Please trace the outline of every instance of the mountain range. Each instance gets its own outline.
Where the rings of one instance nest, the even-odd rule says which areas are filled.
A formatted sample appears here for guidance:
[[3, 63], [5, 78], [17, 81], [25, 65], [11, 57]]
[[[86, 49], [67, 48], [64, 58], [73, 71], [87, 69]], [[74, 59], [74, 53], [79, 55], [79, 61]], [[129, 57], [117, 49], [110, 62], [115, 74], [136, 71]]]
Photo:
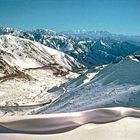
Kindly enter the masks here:
[[[140, 37], [138, 36], [119, 35], [110, 33], [106, 31], [95, 31], [77, 30], [73, 31], [57, 32], [47, 29], [39, 29], [27, 31], [6, 27], [0, 27], [0, 81], [1, 83], [0, 88], [1, 106], [7, 106], [7, 108], [0, 110], [2, 115], [21, 114], [38, 114], [43, 113], [66, 112], [78, 111], [101, 107], [120, 106], [124, 106], [139, 107], [140, 91], [140, 82], [139, 78], [140, 62]], [[30, 105], [47, 102], [50, 101], [50, 105], [45, 105], [41, 107], [33, 108], [32, 107], [17, 109], [8, 108], [8, 106], [22, 106], [23, 104]]]

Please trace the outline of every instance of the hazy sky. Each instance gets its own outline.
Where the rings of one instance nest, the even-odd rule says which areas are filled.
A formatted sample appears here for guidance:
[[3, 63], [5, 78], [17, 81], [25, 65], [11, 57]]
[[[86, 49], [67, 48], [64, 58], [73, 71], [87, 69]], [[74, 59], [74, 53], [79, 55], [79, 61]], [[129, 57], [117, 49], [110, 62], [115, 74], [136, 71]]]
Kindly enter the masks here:
[[47, 28], [59, 31], [78, 29], [97, 30], [106, 30], [115, 33], [131, 34], [135, 34], [140, 35], [140, 0], [0, 0], [0, 26], [8, 26], [23, 29]]

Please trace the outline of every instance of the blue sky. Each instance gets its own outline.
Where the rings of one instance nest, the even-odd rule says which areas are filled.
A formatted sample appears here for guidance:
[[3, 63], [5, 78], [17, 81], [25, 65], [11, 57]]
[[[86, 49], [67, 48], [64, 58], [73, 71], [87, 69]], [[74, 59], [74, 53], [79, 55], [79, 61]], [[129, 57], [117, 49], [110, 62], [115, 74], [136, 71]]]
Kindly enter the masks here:
[[76, 29], [97, 30], [105, 30], [114, 33], [133, 34], [140, 35], [140, 0], [0, 0], [0, 26], [5, 26], [14, 27], [27, 30], [30, 29], [43, 28], [47, 28], [52, 29], [58, 31], [72, 30]]

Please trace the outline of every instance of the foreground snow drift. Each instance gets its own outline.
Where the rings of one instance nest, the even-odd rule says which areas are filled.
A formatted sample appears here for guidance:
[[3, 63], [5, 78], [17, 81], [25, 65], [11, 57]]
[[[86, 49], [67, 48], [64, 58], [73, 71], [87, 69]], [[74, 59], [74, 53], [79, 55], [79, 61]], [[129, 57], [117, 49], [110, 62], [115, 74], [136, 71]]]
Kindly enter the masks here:
[[77, 139], [88, 140], [92, 139], [101, 140], [105, 139], [106, 140], [112, 140], [112, 138], [115, 140], [138, 140], [140, 136], [140, 134], [138, 130], [140, 129], [140, 111], [135, 109], [129, 108], [107, 108], [105, 109], [98, 109], [80, 112], [74, 113], [53, 114], [30, 116], [17, 116], [5, 117], [1, 118], [0, 123], [0, 140], [7, 140], [11, 139], [16, 140], [32, 140], [36, 139], [45, 140], [45, 139], [52, 140], [60, 139], [63, 140], [73, 140]]

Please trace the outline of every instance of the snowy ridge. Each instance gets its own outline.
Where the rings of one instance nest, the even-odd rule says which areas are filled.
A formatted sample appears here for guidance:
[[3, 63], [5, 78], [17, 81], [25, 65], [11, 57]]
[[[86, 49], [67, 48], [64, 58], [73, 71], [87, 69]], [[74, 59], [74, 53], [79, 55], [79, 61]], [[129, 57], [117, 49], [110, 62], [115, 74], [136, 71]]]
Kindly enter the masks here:
[[140, 72], [140, 62], [133, 60], [129, 58], [127, 58], [122, 61], [116, 64], [112, 64], [104, 68], [91, 80], [85, 84], [82, 84], [82, 85], [72, 89], [68, 92], [67, 92], [58, 100], [48, 108], [42, 108], [32, 114], [34, 114], [43, 113], [41, 114], [50, 113], [70, 112], [81, 111], [96, 108], [106, 107], [119, 106], [136, 107], [140, 107], [139, 99], [140, 97], [140, 78], [139, 80], [140, 75], [139, 70]]
[[73, 58], [65, 54], [64, 53], [53, 49], [45, 46], [39, 43], [31, 41], [31, 40], [24, 39], [17, 37], [16, 37], [9, 35], [3, 35], [1, 36], [0, 37], [0, 44], [1, 58], [2, 56], [4, 60], [11, 65], [14, 66], [22, 68], [33, 68], [43, 66], [49, 64], [57, 64], [71, 70], [75, 67], [80, 67], [80, 64]]

